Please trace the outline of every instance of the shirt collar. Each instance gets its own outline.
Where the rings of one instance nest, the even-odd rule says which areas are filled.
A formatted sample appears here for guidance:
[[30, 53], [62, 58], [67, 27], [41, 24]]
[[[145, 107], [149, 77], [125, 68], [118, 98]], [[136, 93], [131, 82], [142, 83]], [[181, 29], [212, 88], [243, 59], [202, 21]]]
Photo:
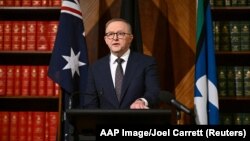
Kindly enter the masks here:
[[[127, 62], [130, 52], [130, 49], [129, 49], [119, 58], [121, 58], [125, 61], [123, 62]], [[111, 53], [110, 58], [110, 60], [113, 64], [116, 63], [117, 56], [115, 56], [115, 55]]]

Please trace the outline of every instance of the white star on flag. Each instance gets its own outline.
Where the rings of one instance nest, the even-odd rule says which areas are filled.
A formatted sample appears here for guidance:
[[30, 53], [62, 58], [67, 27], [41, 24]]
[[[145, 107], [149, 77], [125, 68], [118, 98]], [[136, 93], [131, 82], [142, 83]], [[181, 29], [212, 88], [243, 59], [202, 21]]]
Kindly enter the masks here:
[[75, 55], [73, 50], [71, 47], [71, 55], [69, 56], [62, 55], [63, 58], [68, 62], [63, 69], [63, 70], [67, 69], [71, 69], [72, 77], [73, 77], [76, 71], [79, 76], [80, 76], [79, 69], [79, 67], [86, 65], [86, 63], [82, 62], [81, 63], [79, 59], [80, 55], [80, 53], [79, 51], [77, 55]]

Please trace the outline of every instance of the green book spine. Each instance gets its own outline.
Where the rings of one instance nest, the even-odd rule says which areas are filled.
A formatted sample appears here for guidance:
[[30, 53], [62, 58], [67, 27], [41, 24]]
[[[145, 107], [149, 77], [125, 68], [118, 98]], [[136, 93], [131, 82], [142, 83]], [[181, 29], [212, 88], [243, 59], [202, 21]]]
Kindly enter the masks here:
[[227, 96], [227, 77], [226, 66], [219, 66], [217, 67], [218, 87], [218, 92], [219, 96], [224, 97], [222, 96]]
[[213, 22], [213, 26], [214, 38], [215, 51], [219, 51], [220, 49], [220, 30], [219, 25], [220, 27], [220, 22]]
[[220, 35], [220, 51], [229, 51], [231, 50], [230, 46], [231, 48], [230, 41], [230, 32], [229, 23], [227, 22], [220, 22], [220, 32], [221, 30]]
[[225, 0], [224, 4], [225, 2], [225, 7], [230, 6], [231, 6], [231, 0]]
[[250, 96], [250, 66], [244, 66], [243, 69], [244, 77], [243, 81], [244, 85], [244, 96]]
[[240, 37], [241, 35], [240, 39], [241, 49], [243, 51], [250, 51], [250, 37], [249, 26], [250, 22], [248, 21], [242, 21], [240, 24]]
[[235, 96], [235, 82], [234, 67], [232, 66], [228, 66], [227, 69], [227, 93], [228, 91], [227, 96]]
[[230, 31], [230, 35], [231, 47], [231, 51], [238, 51], [242, 50], [240, 48], [240, 23], [237, 21], [230, 21], [229, 23]]
[[233, 115], [234, 121], [234, 125], [242, 125], [242, 119], [243, 113], [234, 113]]
[[244, 72], [243, 74], [243, 66], [236, 66], [234, 67], [235, 73], [235, 92], [236, 96], [242, 96], [244, 95], [244, 91], [243, 78], [244, 74], [243, 76]]
[[210, 1], [210, 6], [213, 7], [214, 7], [214, 0], [210, 0], [209, 3]]
[[233, 123], [233, 117], [231, 113], [220, 113], [220, 124], [223, 125], [232, 125]]
[[244, 113], [242, 119], [242, 124], [245, 125], [250, 125], [250, 113]]
[[234, 6], [238, 6], [238, 0], [231, 0], [231, 5]]
[[225, 4], [224, 2], [226, 1], [222, 0], [214, 0], [214, 6], [218, 7], [222, 7], [226, 5]]
[[248, 0], [238, 0], [238, 6], [247, 6]]

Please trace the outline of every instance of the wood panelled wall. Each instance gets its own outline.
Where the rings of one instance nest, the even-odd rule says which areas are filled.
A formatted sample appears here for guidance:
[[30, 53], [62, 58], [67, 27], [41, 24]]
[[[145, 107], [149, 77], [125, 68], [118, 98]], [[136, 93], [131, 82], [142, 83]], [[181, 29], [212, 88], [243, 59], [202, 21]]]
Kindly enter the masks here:
[[[175, 94], [177, 100], [181, 102], [191, 109], [193, 108], [194, 80], [195, 45], [196, 10], [196, 0], [138, 0], [139, 2], [140, 19], [144, 53], [153, 56], [157, 59], [159, 68], [160, 80], [161, 87], [163, 90], [167, 90]], [[104, 26], [107, 20], [114, 17], [119, 17], [120, 13], [121, 0], [81, 0], [81, 7], [83, 14], [84, 23], [90, 64], [99, 58], [109, 53], [108, 47], [105, 45], [104, 38]], [[186, 115], [184, 113], [182, 124], [188, 123], [185, 119]]]

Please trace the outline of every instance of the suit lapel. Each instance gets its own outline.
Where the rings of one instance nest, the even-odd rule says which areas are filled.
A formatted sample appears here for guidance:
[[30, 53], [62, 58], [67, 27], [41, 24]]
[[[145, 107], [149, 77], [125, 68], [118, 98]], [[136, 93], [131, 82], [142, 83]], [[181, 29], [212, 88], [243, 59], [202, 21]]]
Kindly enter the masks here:
[[131, 80], [133, 79], [134, 73], [136, 70], [137, 65], [136, 56], [135, 54], [131, 52], [131, 53], [128, 60], [126, 68], [125, 75], [122, 86], [122, 94], [121, 92], [122, 99], [124, 96], [126, 91], [129, 86]]
[[104, 61], [106, 61], [102, 64], [104, 64], [103, 67], [103, 71], [99, 73], [103, 73], [104, 78], [103, 83], [104, 81], [104, 85], [105, 87], [103, 88], [107, 88], [107, 93], [104, 95], [107, 95], [106, 99], [112, 102], [110, 103], [113, 103], [115, 101], [117, 101], [117, 104], [119, 104], [118, 100], [116, 96], [115, 90], [112, 78], [111, 73], [109, 61], [110, 61], [110, 56], [107, 56]]

